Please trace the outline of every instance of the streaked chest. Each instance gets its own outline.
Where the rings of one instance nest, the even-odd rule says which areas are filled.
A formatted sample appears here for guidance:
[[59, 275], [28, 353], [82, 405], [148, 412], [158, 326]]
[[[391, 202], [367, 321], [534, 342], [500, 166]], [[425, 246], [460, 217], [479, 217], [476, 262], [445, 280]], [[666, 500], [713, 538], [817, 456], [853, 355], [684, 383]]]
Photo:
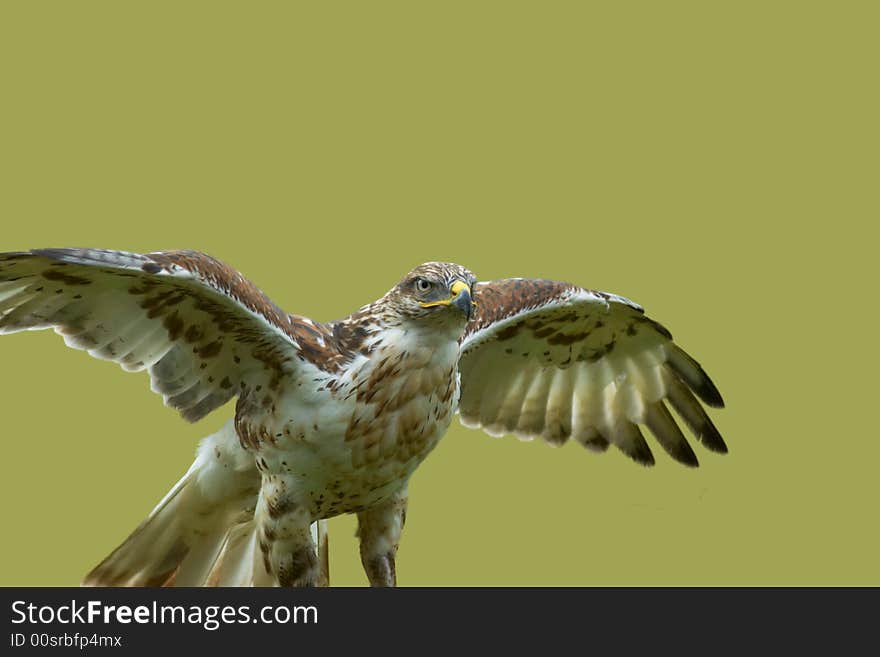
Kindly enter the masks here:
[[355, 468], [388, 463], [411, 464], [413, 468], [426, 457], [449, 426], [458, 396], [457, 357], [459, 347], [452, 345], [439, 347], [415, 345], [407, 349], [389, 350], [364, 371], [357, 385], [356, 406], [345, 432], [345, 442], [351, 448], [352, 463]]
[[369, 357], [359, 356], [342, 379], [313, 380], [307, 384], [288, 387], [278, 398], [251, 397], [256, 403], [240, 403], [237, 422], [242, 443], [254, 452], [261, 470], [286, 474], [298, 481], [297, 488], [313, 503], [315, 515], [323, 517], [357, 510], [371, 505], [400, 489], [445, 433], [452, 419], [459, 392], [457, 371], [458, 343], [424, 344], [414, 340], [399, 339], [377, 347]]

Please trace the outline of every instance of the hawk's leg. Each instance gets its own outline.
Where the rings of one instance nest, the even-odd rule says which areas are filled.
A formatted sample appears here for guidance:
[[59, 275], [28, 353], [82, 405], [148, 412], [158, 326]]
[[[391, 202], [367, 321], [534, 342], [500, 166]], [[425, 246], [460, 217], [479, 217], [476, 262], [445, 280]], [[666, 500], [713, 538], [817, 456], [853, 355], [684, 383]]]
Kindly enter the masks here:
[[395, 559], [401, 533], [405, 522], [407, 502], [407, 493], [404, 489], [384, 501], [358, 513], [358, 527], [357, 534], [360, 539], [360, 550], [362, 562], [371, 586], [396, 586], [396, 574]]
[[312, 518], [306, 506], [297, 504], [293, 494], [293, 481], [283, 475], [263, 474], [263, 482], [257, 512], [259, 520], [259, 543], [267, 571], [274, 576], [280, 586], [298, 587], [309, 587], [321, 584], [321, 571], [310, 529]]

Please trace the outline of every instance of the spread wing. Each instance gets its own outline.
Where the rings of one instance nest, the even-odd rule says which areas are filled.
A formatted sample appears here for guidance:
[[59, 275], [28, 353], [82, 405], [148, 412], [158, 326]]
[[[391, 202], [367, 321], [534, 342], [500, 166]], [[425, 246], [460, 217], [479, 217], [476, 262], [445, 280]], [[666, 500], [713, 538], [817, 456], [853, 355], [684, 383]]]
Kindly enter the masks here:
[[513, 279], [477, 284], [475, 292], [476, 311], [468, 325], [462, 342], [460, 364], [461, 379], [460, 416], [464, 426], [482, 428], [491, 435], [512, 433], [526, 440], [539, 436], [554, 445], [561, 445], [571, 436], [588, 448], [603, 452], [611, 443], [640, 463], [650, 465], [655, 461], [639, 425], [645, 425], [671, 457], [687, 465], [698, 466], [697, 458], [667, 406], [671, 406], [706, 447], [715, 452], [727, 452], [727, 447], [697, 398], [709, 406], [723, 407], [722, 396], [698, 363], [675, 344], [666, 328], [645, 316], [640, 306], [622, 297], [552, 281]]
[[283, 377], [307, 366], [302, 354], [307, 339], [312, 338], [311, 321], [285, 314], [239, 272], [207, 255], [190, 251], [170, 251], [143, 255], [125, 252], [87, 249], [47, 249], [28, 252], [0, 254], [0, 334], [30, 329], [55, 328], [69, 346], [88, 351], [92, 356], [117, 362], [127, 371], [149, 370], [152, 389], [189, 421], [196, 421], [234, 397], [242, 384], [277, 387]]

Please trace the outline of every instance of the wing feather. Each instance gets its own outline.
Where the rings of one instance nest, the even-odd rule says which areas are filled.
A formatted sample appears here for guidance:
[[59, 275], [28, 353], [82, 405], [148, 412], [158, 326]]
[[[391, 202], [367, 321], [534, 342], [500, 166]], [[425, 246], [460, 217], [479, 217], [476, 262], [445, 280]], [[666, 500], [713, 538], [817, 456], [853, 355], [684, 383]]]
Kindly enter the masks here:
[[530, 440], [536, 436], [540, 436], [543, 432], [545, 423], [547, 402], [551, 378], [553, 371], [542, 367], [535, 376], [531, 377], [526, 394], [521, 405], [518, 422], [514, 431], [515, 435], [524, 440]]
[[662, 400], [650, 404], [645, 408], [644, 419], [645, 423], [661, 445], [670, 456], [681, 463], [693, 467], [697, 467], [699, 463], [696, 455], [666, 407]]
[[307, 372], [313, 374], [322, 354], [316, 344], [310, 344], [310, 359], [307, 363], [300, 345], [311, 338], [300, 329], [311, 321], [282, 313], [260, 290], [231, 267], [207, 255], [191, 251], [174, 251], [146, 254], [90, 249], [44, 249], [26, 252], [0, 254], [0, 334], [53, 327], [72, 348], [85, 350], [93, 357], [115, 361], [127, 371], [149, 370], [152, 389], [189, 421], [197, 420], [235, 397], [243, 383], [277, 385], [281, 373], [292, 376]]
[[600, 435], [595, 427], [590, 426], [583, 429], [583, 430], [575, 434], [575, 438], [587, 449], [599, 453], [606, 451], [610, 444], [605, 438]]
[[511, 386], [506, 389], [502, 386], [498, 387], [501, 398], [501, 404], [494, 415], [492, 420], [494, 424], [493, 434], [500, 437], [506, 433], [513, 433], [519, 424], [525, 399], [529, 391], [533, 374], [530, 370], [524, 368], [516, 373]]
[[636, 462], [646, 466], [654, 465], [655, 460], [648, 444], [637, 424], [620, 419], [614, 427], [609, 428], [609, 434], [606, 438]]
[[571, 401], [573, 393], [573, 376], [567, 370], [554, 369], [552, 382], [548, 394], [546, 412], [542, 434], [543, 439], [551, 445], [560, 446], [566, 442], [572, 433], [572, 406]]
[[698, 466], [697, 457], [666, 405], [667, 400], [706, 448], [724, 453], [727, 447], [697, 398], [709, 406], [720, 407], [724, 404], [716, 386], [697, 362], [673, 342], [670, 332], [645, 315], [641, 307], [625, 298], [553, 281], [509, 279], [475, 285], [476, 311], [467, 328], [460, 349], [461, 392], [459, 411], [463, 424], [497, 435], [510, 432], [525, 440], [539, 436], [552, 445], [561, 445], [571, 437], [592, 451], [604, 451], [611, 443], [640, 464], [653, 465], [654, 457], [640, 427], [644, 424], [671, 457], [687, 466]]
[[693, 393], [674, 376], [667, 371], [664, 377], [668, 401], [694, 434], [708, 449], [720, 453], [726, 453], [728, 449], [721, 435]]
[[603, 451], [608, 448], [608, 442], [598, 434], [600, 408], [597, 399], [599, 389], [596, 376], [591, 376], [586, 368], [575, 368], [570, 372], [573, 379], [572, 412], [572, 433], [576, 440], [587, 448]]
[[674, 371], [697, 395], [702, 401], [711, 407], [719, 408], [725, 406], [719, 391], [700, 365], [690, 356], [674, 344], [669, 344], [667, 352], [669, 365]]

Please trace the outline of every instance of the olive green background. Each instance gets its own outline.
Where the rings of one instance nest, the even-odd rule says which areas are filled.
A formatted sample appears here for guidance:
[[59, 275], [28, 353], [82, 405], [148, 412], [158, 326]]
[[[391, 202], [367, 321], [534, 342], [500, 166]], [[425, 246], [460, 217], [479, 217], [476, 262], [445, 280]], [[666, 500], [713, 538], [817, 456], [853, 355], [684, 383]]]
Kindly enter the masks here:
[[[397, 566], [403, 585], [736, 584], [880, 584], [876, 420], [876, 226], [878, 217], [877, 22], [867, 3], [747, 2], [513, 3], [12, 2], [0, 4], [0, 251], [50, 246], [93, 246], [141, 251], [174, 248], [200, 249], [233, 263], [287, 310], [329, 321], [383, 294], [411, 267], [425, 260], [457, 260], [485, 279], [516, 276], [562, 279], [628, 296], [642, 303], [713, 376], [729, 407], [711, 413], [732, 449], [724, 458], [696, 447], [703, 466], [693, 472], [674, 463], [652, 442], [659, 464], [646, 470], [614, 451], [598, 457], [573, 444], [557, 449], [454, 427], [412, 479], [410, 512]], [[231, 416], [231, 404], [197, 425], [187, 425], [148, 391], [148, 380], [68, 348], [50, 331], [0, 337], [2, 549], [0, 585], [72, 585], [126, 536], [189, 466], [197, 441]], [[363, 585], [352, 517], [331, 520], [332, 580], [341, 585]]]

